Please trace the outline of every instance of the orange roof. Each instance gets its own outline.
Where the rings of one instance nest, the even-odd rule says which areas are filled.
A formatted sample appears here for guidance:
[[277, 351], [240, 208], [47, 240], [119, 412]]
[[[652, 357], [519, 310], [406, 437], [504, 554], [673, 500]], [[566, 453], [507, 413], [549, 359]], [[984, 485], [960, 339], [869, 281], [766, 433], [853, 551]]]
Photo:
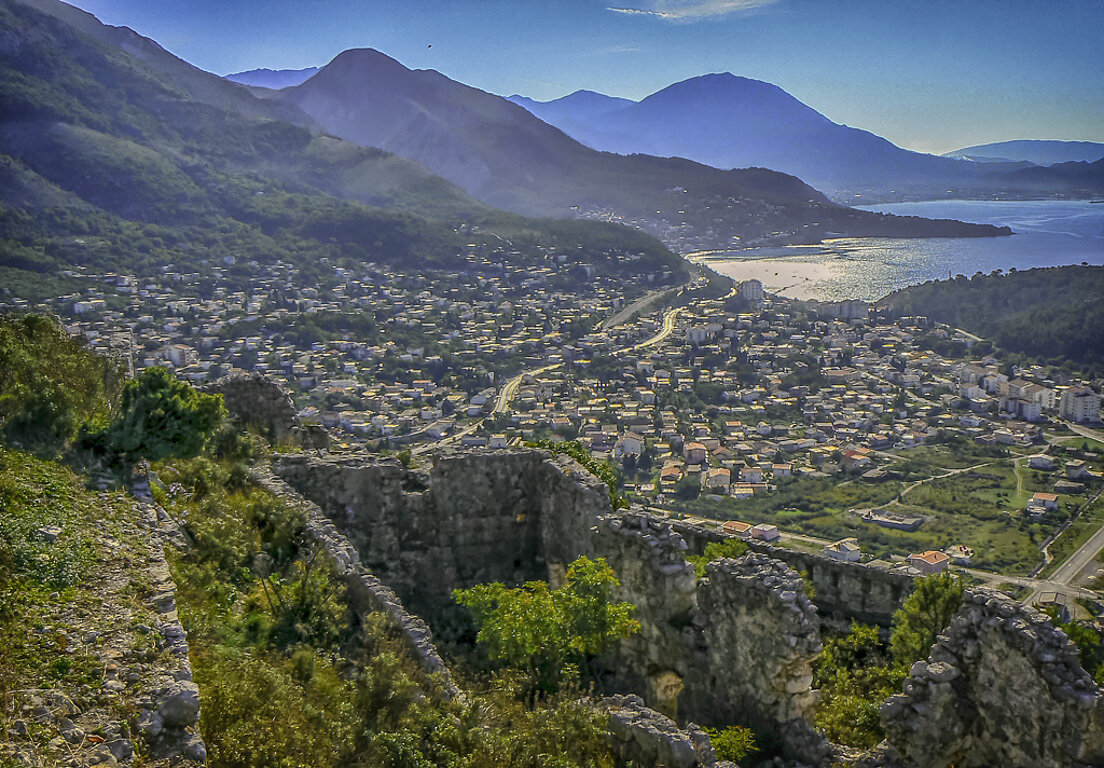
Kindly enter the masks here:
[[1049, 493], [1040, 492], [1036, 492], [1032, 498], [1043, 501], [1055, 501], [1058, 499], [1058, 495]]
[[727, 521], [722, 525], [722, 530], [726, 532], [739, 533], [743, 533], [749, 531], [752, 526], [748, 523], [740, 521]]
[[922, 553], [910, 555], [910, 559], [918, 559], [932, 565], [938, 564], [949, 559], [947, 555], [942, 552], [929, 550]]

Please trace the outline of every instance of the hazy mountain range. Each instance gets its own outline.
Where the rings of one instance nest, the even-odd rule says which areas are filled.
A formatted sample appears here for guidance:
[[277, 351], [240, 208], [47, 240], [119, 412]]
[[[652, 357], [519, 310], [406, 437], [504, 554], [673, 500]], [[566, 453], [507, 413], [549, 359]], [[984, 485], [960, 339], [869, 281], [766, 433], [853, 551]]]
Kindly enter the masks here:
[[[624, 227], [539, 221], [502, 212], [569, 218], [580, 215], [630, 222], [672, 244], [715, 247], [763, 243], [814, 242], [829, 236], [979, 236], [1008, 233], [988, 226], [876, 214], [836, 205], [796, 177], [764, 169], [724, 171], [687, 160], [595, 152], [507, 100], [455, 82], [434, 71], [412, 71], [375, 50], [346, 51], [299, 86], [264, 92], [201, 71], [126, 28], [104, 26], [91, 15], [55, 0], [0, 0], [0, 183], [0, 238], [23, 244], [27, 263], [120, 257], [154, 263], [166, 253], [236, 253], [247, 258], [316, 260], [323, 254], [353, 259], [404, 260], [451, 258], [460, 227], [493, 225], [497, 233], [521, 232], [530, 240], [561, 243], [589, 254], [620, 248], [653, 254], [656, 264], [678, 269], [658, 243]], [[90, 242], [80, 233], [99, 232]]]
[[750, 242], [813, 242], [835, 233], [894, 236], [964, 235], [994, 232], [862, 212], [836, 205], [796, 177], [764, 169], [722, 170], [680, 158], [663, 158], [641, 154], [624, 155], [590, 149], [510, 101], [454, 81], [433, 70], [411, 70], [377, 50], [360, 49], [343, 52], [302, 85], [284, 89], [275, 96], [303, 110], [328, 133], [362, 145], [375, 146], [415, 160], [489, 204], [528, 215], [599, 215], [632, 222], [676, 242], [688, 230], [708, 234], [710, 248]]
[[983, 162], [1001, 161], [1010, 162], [1027, 162], [1042, 166], [1071, 162], [1084, 162], [1091, 163], [1104, 158], [1104, 143], [1085, 141], [1015, 140], [972, 146], [946, 153], [945, 157], [953, 157]]
[[636, 102], [583, 91], [548, 102], [537, 102], [517, 95], [509, 97], [536, 116], [559, 127], [589, 147], [608, 151], [685, 157], [720, 168], [765, 167], [796, 175], [835, 200], [851, 200], [860, 195], [865, 199], [886, 200], [989, 196], [1028, 196], [1059, 191], [1091, 197], [1104, 188], [1104, 178], [1090, 173], [1075, 182], [1083, 188], [1067, 188], [1074, 181], [1061, 175], [1037, 174], [1027, 178], [1014, 174], [1024, 166], [1016, 162], [971, 163], [956, 157], [942, 157], [907, 150], [867, 131], [837, 124], [775, 85], [726, 73], [700, 76], [676, 83]]
[[250, 70], [226, 75], [226, 79], [246, 85], [274, 89], [281, 89], [300, 84], [318, 72], [319, 67], [310, 67], [305, 69], [287, 70], [275, 70], [264, 68]]

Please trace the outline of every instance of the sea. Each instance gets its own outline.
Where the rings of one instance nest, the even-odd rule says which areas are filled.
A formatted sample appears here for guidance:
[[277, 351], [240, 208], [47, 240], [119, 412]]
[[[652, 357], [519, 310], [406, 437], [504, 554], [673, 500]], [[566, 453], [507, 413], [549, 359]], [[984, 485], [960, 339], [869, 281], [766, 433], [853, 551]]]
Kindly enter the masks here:
[[992, 271], [1077, 264], [1104, 265], [1104, 203], [1081, 201], [989, 201], [943, 200], [863, 206], [858, 206], [870, 211], [1009, 226], [1015, 234], [1009, 237], [900, 239], [894, 238], [842, 238], [829, 240], [817, 245], [702, 252], [689, 257], [739, 281], [757, 277], [768, 291], [793, 298], [834, 301], [846, 299], [876, 300], [896, 290], [931, 280]]

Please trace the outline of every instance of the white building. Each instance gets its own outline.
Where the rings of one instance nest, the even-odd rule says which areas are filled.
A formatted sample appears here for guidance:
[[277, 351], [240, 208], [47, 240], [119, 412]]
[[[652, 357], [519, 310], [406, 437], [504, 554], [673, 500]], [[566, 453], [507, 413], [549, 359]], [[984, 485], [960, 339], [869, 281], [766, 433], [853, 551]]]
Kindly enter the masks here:
[[1069, 390], [1063, 393], [1060, 408], [1060, 415], [1074, 422], [1096, 422], [1100, 420], [1101, 402], [1100, 396], [1088, 387], [1077, 390]]
[[763, 301], [764, 295], [762, 283], [756, 279], [750, 279], [741, 283], [739, 287], [739, 296], [749, 302], [758, 303]]
[[830, 558], [848, 562], [856, 562], [860, 560], [861, 555], [861, 551], [856, 538], [846, 538], [824, 547], [823, 554]]

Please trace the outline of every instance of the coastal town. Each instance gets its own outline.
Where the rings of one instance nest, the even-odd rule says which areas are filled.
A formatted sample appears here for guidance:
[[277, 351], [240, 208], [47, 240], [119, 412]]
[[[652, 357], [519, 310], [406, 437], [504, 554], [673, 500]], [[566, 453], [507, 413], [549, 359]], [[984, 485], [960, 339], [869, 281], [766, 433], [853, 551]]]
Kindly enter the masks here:
[[[705, 271], [680, 288], [666, 275], [641, 275], [629, 297], [621, 280], [595, 273], [575, 287], [549, 288], [566, 258], [549, 250], [542, 265], [512, 266], [506, 245], [500, 254], [471, 249], [466, 270], [417, 275], [371, 264], [358, 274], [337, 266], [318, 287], [291, 287], [277, 264], [236, 289], [197, 290], [196, 276], [167, 267], [157, 277], [80, 273], [83, 289], [59, 297], [47, 305], [94, 347], [122, 356], [134, 370], [160, 364], [198, 385], [231, 375], [264, 374], [291, 391], [304, 422], [324, 426], [335, 450], [370, 449], [420, 455], [439, 445], [498, 448], [534, 441], [575, 441], [595, 459], [615, 466], [626, 498], [668, 515], [718, 521], [732, 532], [899, 570], [929, 574], [955, 564], [1013, 577], [1046, 576], [1071, 545], [1080, 543], [1099, 527], [1104, 449], [1090, 426], [1100, 421], [1100, 396], [1085, 381], [1037, 366], [1021, 369], [1004, 363], [988, 341], [916, 316], [892, 318], [864, 301], [801, 302], [770, 295], [756, 279], [733, 285]], [[231, 265], [209, 266], [216, 281]], [[17, 299], [4, 308], [25, 309]]]

